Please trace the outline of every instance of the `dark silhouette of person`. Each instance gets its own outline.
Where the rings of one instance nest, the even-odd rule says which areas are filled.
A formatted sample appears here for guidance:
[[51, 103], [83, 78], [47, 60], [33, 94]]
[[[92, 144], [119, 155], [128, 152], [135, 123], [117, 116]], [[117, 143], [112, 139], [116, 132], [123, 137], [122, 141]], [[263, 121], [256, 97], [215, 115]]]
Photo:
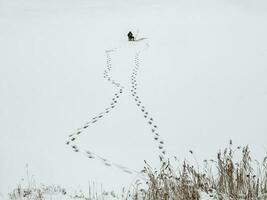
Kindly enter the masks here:
[[134, 41], [134, 37], [131, 31], [127, 34], [128, 38], [129, 41]]

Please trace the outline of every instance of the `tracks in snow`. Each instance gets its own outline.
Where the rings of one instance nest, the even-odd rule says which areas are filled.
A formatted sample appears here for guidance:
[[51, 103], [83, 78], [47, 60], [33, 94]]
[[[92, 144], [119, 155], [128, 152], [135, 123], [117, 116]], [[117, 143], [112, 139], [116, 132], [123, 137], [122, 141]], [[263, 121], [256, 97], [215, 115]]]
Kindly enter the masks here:
[[[106, 57], [107, 61], [106, 63], [106, 67], [103, 73], [103, 77], [115, 87], [117, 91], [114, 94], [110, 104], [99, 113], [93, 117], [87, 122], [75, 131], [74, 133], [70, 134], [66, 143], [74, 152], [79, 152], [85, 155], [88, 159], [92, 159], [97, 160], [104, 164], [106, 166], [111, 167], [115, 167], [126, 173], [133, 174], [137, 174], [142, 175], [140, 171], [133, 170], [129, 168], [119, 164], [113, 162], [87, 149], [80, 148], [76, 142], [81, 134], [84, 134], [84, 131], [94, 124], [96, 123], [112, 112], [118, 104], [122, 94], [124, 93], [124, 87], [119, 82], [115, 80], [111, 77], [110, 73], [112, 69], [111, 56], [110, 54], [116, 50], [106, 50]], [[131, 80], [131, 94], [135, 102], [137, 107], [139, 108], [142, 113], [144, 118], [150, 127], [153, 138], [157, 143], [160, 151], [160, 158], [163, 159], [166, 153], [163, 140], [160, 139], [160, 136], [158, 131], [158, 127], [154, 120], [146, 109], [137, 93], [137, 73], [139, 69], [140, 51], [135, 54], [134, 63], [134, 67], [132, 71]]]
[[124, 172], [129, 174], [136, 173], [140, 173], [136, 171], [122, 165], [112, 162], [109, 160], [91, 151], [86, 149], [82, 149], [78, 146], [76, 142], [78, 138], [81, 134], [84, 134], [85, 129], [89, 129], [88, 128], [102, 119], [107, 115], [112, 112], [118, 104], [121, 96], [124, 92], [124, 88], [120, 83], [116, 81], [111, 77], [110, 73], [112, 69], [111, 58], [110, 54], [114, 51], [113, 50], [109, 50], [107, 51], [106, 52], [106, 57], [107, 59], [106, 68], [103, 73], [103, 77], [115, 87], [117, 91], [114, 94], [112, 100], [111, 98], [111, 103], [98, 114], [93, 117], [87, 122], [82, 126], [75, 131], [74, 133], [69, 135], [69, 138], [66, 144], [69, 145], [74, 152], [80, 152], [84, 154], [87, 158], [97, 160], [101, 162], [106, 166], [110, 166], [109, 167], [113, 166], [118, 168]]
[[160, 137], [158, 126], [154, 119], [143, 104], [137, 92], [137, 87], [138, 85], [137, 80], [137, 76], [140, 65], [139, 61], [140, 59], [140, 52], [138, 52], [135, 54], [134, 63], [135, 63], [134, 67], [132, 71], [131, 80], [131, 94], [134, 99], [135, 102], [137, 107], [139, 108], [143, 115], [143, 116], [149, 125], [151, 130], [151, 132], [153, 135], [153, 139], [157, 142], [158, 146], [158, 150], [159, 149], [161, 154], [160, 157], [161, 160], [164, 159], [166, 152], [165, 145], [164, 147], [164, 142]]

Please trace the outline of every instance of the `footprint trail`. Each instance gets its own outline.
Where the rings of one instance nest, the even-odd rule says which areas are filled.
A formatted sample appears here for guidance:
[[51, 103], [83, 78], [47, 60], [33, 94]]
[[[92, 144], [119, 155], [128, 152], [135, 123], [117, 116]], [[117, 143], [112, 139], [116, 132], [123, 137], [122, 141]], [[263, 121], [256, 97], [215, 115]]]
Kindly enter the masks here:
[[[129, 168], [117, 163], [113, 162], [108, 159], [101, 156], [87, 149], [82, 148], [78, 146], [77, 141], [81, 134], [85, 134], [85, 130], [87, 129], [105, 117], [115, 109], [119, 102], [121, 97], [124, 92], [124, 87], [117, 81], [113, 79], [110, 73], [112, 71], [111, 54], [117, 50], [115, 49], [106, 51], [106, 66], [103, 73], [103, 78], [108, 81], [111, 85], [115, 87], [116, 91], [113, 96], [111, 100], [109, 105], [100, 112], [91, 118], [73, 133], [69, 135], [67, 140], [66, 145], [68, 145], [72, 151], [81, 153], [89, 159], [93, 159], [98, 161], [108, 167], [113, 167], [117, 168], [126, 173], [131, 174], [138, 174], [139, 177], [146, 179], [146, 176], [142, 172], [135, 170]], [[144, 50], [136, 52], [134, 59], [134, 68], [132, 69], [131, 80], [131, 95], [136, 105], [142, 113], [143, 117], [147, 124], [150, 128], [153, 139], [157, 144], [157, 147], [160, 153], [160, 158], [161, 160], [165, 159], [166, 151], [164, 144], [166, 143], [161, 139], [158, 126], [154, 119], [151, 115], [147, 110], [137, 92], [138, 84], [137, 79], [137, 75], [139, 70], [140, 64], [140, 52]], [[146, 46], [147, 47], [150, 45], [146, 44]]]
[[143, 104], [140, 97], [137, 92], [137, 88], [138, 84], [137, 80], [137, 76], [139, 69], [140, 65], [139, 60], [140, 62], [140, 52], [138, 52], [135, 54], [134, 63], [134, 67], [132, 71], [131, 80], [131, 94], [134, 100], [136, 105], [140, 110], [142, 113], [144, 118], [150, 127], [151, 133], [153, 134], [153, 138], [157, 143], [158, 148], [161, 154], [160, 153], [160, 158], [161, 160], [165, 158], [166, 152], [165, 145], [164, 147], [164, 142], [160, 137], [158, 126], [154, 119]]
[[107, 50], [106, 53], [107, 62], [106, 63], [106, 68], [103, 73], [103, 77], [117, 89], [117, 91], [113, 96], [109, 105], [99, 113], [90, 119], [73, 133], [69, 135], [68, 139], [66, 143], [74, 152], [79, 152], [86, 156], [89, 159], [94, 159], [99, 161], [108, 167], [114, 167], [118, 168], [124, 172], [126, 173], [133, 174], [140, 174], [140, 172], [129, 168], [119, 164], [112, 162], [109, 160], [89, 150], [81, 148], [76, 143], [80, 135], [85, 133], [84, 131], [94, 124], [101, 120], [113, 110], [114, 110], [117, 105], [118, 105], [120, 98], [124, 91], [124, 87], [118, 82], [111, 77], [110, 73], [112, 70], [111, 58], [110, 54], [115, 51], [113, 50]]

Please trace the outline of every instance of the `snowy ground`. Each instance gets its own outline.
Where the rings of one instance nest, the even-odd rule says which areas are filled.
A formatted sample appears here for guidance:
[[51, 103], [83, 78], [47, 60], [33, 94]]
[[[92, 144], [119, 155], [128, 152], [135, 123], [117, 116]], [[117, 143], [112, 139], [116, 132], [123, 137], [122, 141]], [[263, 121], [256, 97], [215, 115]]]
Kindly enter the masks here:
[[[88, 149], [113, 161], [137, 170], [142, 169], [144, 158], [157, 167], [158, 154], [157, 147], [153, 140], [149, 124], [145, 121], [142, 113], [133, 100], [131, 93], [131, 74], [134, 67], [136, 52], [141, 51], [139, 58], [140, 65], [137, 77], [139, 96], [158, 126], [169, 156], [175, 155], [182, 160], [188, 156], [188, 150], [193, 150], [199, 159], [214, 157], [217, 150], [225, 146], [231, 138], [238, 145], [250, 145], [256, 157], [260, 159], [266, 151], [267, 125], [267, 3], [260, 0], [213, 1], [209, 0], [171, 1], [167, 3], [159, 0], [126, 2], [122, 0], [110, 1], [66, 1], [0, 0], [0, 122], [0, 199], [27, 175], [25, 165], [28, 164], [30, 174], [35, 176], [36, 181], [49, 184], [59, 184], [72, 188], [86, 188], [89, 180], [94, 180], [108, 190], [121, 188], [129, 185], [135, 176], [123, 173], [115, 167], [106, 167], [103, 163], [92, 160], [72, 151], [65, 143], [70, 134], [104, 109], [111, 103], [116, 88], [103, 78], [103, 72], [106, 66], [106, 49], [117, 49], [110, 54], [112, 69], [111, 76], [125, 87], [118, 103], [110, 113], [93, 126], [86, 129], [77, 142]], [[126, 33], [131, 29], [141, 37], [149, 38], [136, 43], [129, 43], [126, 39]], [[143, 51], [147, 44], [150, 47]]]

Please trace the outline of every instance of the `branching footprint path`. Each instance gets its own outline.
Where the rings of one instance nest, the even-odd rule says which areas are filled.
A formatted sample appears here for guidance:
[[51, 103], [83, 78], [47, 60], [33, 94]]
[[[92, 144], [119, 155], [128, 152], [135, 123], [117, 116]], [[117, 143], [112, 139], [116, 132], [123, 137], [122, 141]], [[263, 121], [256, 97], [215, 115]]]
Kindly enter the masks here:
[[[114, 94], [110, 104], [99, 113], [93, 117], [87, 122], [75, 131], [74, 133], [70, 134], [66, 143], [74, 152], [79, 152], [85, 155], [89, 159], [93, 159], [101, 162], [106, 166], [111, 167], [115, 167], [121, 170], [126, 173], [133, 174], [138, 174], [142, 176], [140, 171], [133, 170], [127, 167], [117, 163], [115, 163], [87, 149], [80, 148], [76, 142], [79, 136], [87, 129], [91, 126], [99, 121], [114, 110], [114, 109], [118, 104], [121, 96], [124, 92], [124, 87], [117, 81], [112, 78], [110, 74], [112, 70], [111, 55], [116, 50], [106, 50], [106, 67], [103, 73], [103, 77], [113, 86], [115, 87], [116, 91]], [[131, 80], [131, 94], [134, 100], [142, 113], [144, 118], [150, 127], [153, 135], [153, 139], [158, 143], [158, 148], [161, 152], [160, 156], [161, 160], [164, 159], [166, 152], [163, 140], [160, 139], [160, 136], [158, 131], [158, 127], [154, 120], [146, 109], [137, 93], [137, 74], [140, 64], [139, 65], [140, 55], [141, 50], [135, 54], [134, 63], [134, 67], [132, 71]], [[146, 48], [150, 45], [146, 44]]]

